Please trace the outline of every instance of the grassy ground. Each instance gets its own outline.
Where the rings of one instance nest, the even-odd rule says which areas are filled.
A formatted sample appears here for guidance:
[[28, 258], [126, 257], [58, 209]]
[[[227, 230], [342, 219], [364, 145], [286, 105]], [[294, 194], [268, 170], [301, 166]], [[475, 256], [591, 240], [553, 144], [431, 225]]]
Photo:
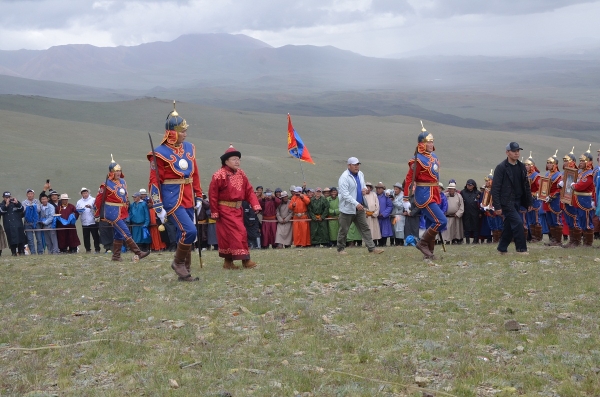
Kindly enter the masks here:
[[[106, 255], [70, 255], [35, 257], [0, 257], [0, 395], [120, 396], [124, 395], [281, 396], [433, 396], [565, 396], [600, 395], [600, 360], [597, 307], [599, 276], [595, 249], [545, 248], [538, 244], [530, 247], [531, 255], [497, 255], [494, 246], [452, 246], [436, 262], [424, 262], [416, 248], [390, 247], [382, 255], [370, 256], [365, 248], [352, 248], [344, 258], [329, 249], [289, 249], [251, 252], [260, 265], [254, 270], [224, 271], [215, 252], [204, 252], [205, 266], [201, 271], [195, 262], [193, 274], [200, 276], [200, 283], [179, 283], [169, 266], [172, 254], [154, 254], [139, 263], [112, 263]], [[504, 323], [515, 319], [521, 330], [508, 332]]]

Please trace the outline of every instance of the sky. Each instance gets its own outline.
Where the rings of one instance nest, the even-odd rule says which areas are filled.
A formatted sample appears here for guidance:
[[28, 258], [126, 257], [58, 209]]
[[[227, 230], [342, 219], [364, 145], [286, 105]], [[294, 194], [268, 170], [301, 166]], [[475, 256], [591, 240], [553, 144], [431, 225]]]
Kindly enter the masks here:
[[0, 0], [0, 50], [41, 49], [67, 44], [91, 44], [97, 46], [128, 46], [157, 41], [171, 41], [184, 34], [199, 33], [242, 33], [277, 47], [285, 45], [329, 45], [368, 56], [459, 55], [511, 56], [600, 47], [600, 28], [598, 24], [600, 0], [293, 0], [150, 0], [140, 1], [118, 0]]

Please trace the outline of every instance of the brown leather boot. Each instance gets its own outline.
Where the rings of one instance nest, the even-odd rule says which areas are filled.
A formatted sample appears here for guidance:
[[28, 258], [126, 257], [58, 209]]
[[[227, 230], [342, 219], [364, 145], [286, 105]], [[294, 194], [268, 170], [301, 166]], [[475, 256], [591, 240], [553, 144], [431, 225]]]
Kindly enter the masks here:
[[561, 244], [560, 240], [562, 237], [562, 230], [560, 227], [552, 226], [549, 231], [549, 242], [544, 244], [546, 246], [560, 246]]
[[185, 264], [186, 258], [191, 249], [191, 244], [178, 243], [176, 252], [175, 253], [173, 261], [171, 265], [172, 268], [178, 276], [178, 281], [198, 281], [198, 278], [193, 278], [189, 272], [186, 268]]
[[539, 240], [542, 241], [543, 239], [543, 228], [541, 224], [539, 224], [535, 226], [535, 231], [537, 235]]
[[594, 238], [594, 231], [592, 230], [587, 230], [583, 231], [583, 245], [587, 247], [592, 247]]
[[232, 259], [224, 259], [223, 268], [229, 270], [239, 270], [240, 268], [234, 265], [234, 263]]
[[132, 251], [134, 254], [138, 256], [138, 259], [142, 259], [150, 255], [150, 252], [141, 251], [138, 246], [133, 240], [132, 238], [128, 238], [124, 241], [128, 249]]
[[431, 229], [427, 229], [422, 237], [416, 245], [416, 248], [423, 253], [425, 259], [435, 259], [433, 252], [429, 249], [429, 245], [431, 241], [435, 242], [435, 236], [438, 233]]
[[570, 228], [569, 231], [569, 239], [567, 243], [562, 245], [563, 248], [572, 248], [574, 245], [574, 228]]
[[582, 229], [579, 229], [575, 228], [573, 234], [573, 247], [578, 247], [581, 245], [581, 241], [583, 233]]
[[123, 243], [123, 240], [113, 240], [113, 244], [112, 249], [113, 252], [111, 260], [114, 261], [122, 261], [121, 256], [121, 251]]
[[244, 268], [248, 269], [253, 268], [257, 266], [257, 263], [249, 259], [245, 259], [247, 260], [242, 260], [242, 264]]

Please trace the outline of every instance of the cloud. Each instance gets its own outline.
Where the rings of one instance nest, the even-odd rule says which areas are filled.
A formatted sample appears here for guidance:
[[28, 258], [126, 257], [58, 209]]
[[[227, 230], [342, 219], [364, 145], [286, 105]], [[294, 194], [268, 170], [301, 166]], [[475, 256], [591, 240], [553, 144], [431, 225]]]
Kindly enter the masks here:
[[483, 0], [410, 0], [410, 4], [419, 15], [426, 17], [445, 18], [462, 15], [523, 15], [547, 12], [574, 5], [580, 4], [597, 2], [597, 0]]
[[[369, 55], [387, 55], [450, 41], [467, 45], [475, 41], [492, 49], [504, 40], [506, 48], [513, 43], [529, 43], [549, 37], [556, 41], [564, 34], [565, 41], [576, 36], [600, 37], [590, 15], [599, 15], [600, 1], [584, 0], [302, 0], [291, 1], [271, 0], [137, 0], [36, 0], [14, 1], [0, 0], [3, 11], [0, 15], [0, 49], [42, 49], [61, 44], [87, 43], [99, 46], [134, 45], [152, 41], [170, 41], [183, 34], [198, 33], [244, 33], [275, 46], [290, 44], [332, 45]], [[583, 20], [585, 24], [577, 23], [577, 31], [572, 28], [573, 20]], [[527, 28], [531, 24], [538, 26], [537, 30]]]

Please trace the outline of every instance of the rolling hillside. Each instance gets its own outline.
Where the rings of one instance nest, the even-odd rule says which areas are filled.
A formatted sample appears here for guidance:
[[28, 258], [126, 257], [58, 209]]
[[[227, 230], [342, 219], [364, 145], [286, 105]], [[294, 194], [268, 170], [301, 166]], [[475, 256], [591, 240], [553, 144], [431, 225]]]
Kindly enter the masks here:
[[[156, 144], [162, 135], [164, 119], [171, 108], [170, 101], [149, 98], [123, 102], [96, 103], [32, 97], [0, 96], [0, 133], [3, 137], [3, 155], [0, 159], [0, 178], [3, 190], [11, 190], [22, 199], [27, 188], [39, 189], [49, 177], [54, 188], [77, 198], [82, 185], [94, 190], [104, 180], [111, 152], [122, 166], [131, 191], [145, 187], [149, 170], [145, 154], [150, 150], [146, 134], [151, 130]], [[381, 181], [389, 185], [402, 180], [407, 172], [406, 163], [413, 153], [420, 127], [418, 119], [404, 116], [306, 117], [292, 114], [294, 125], [308, 147], [317, 165], [303, 163], [302, 167], [309, 186], [333, 186], [346, 166], [345, 161], [349, 156], [358, 156], [368, 180], [374, 183]], [[290, 184], [300, 184], [303, 180], [299, 161], [291, 158], [286, 151], [286, 115], [224, 110], [188, 103], [179, 103], [178, 110], [190, 124], [188, 140], [196, 145], [203, 184], [207, 188], [210, 176], [220, 165], [219, 157], [231, 142], [243, 153], [242, 165], [253, 184], [288, 189]], [[454, 177], [461, 185], [468, 178], [474, 178], [479, 182], [504, 156], [504, 145], [515, 139], [541, 163], [557, 149], [564, 154], [575, 144], [577, 154], [587, 149], [588, 143], [571, 138], [545, 137], [508, 132], [451, 127], [424, 120], [426, 127], [435, 135], [437, 152], [442, 164], [441, 174], [443, 182]]]

